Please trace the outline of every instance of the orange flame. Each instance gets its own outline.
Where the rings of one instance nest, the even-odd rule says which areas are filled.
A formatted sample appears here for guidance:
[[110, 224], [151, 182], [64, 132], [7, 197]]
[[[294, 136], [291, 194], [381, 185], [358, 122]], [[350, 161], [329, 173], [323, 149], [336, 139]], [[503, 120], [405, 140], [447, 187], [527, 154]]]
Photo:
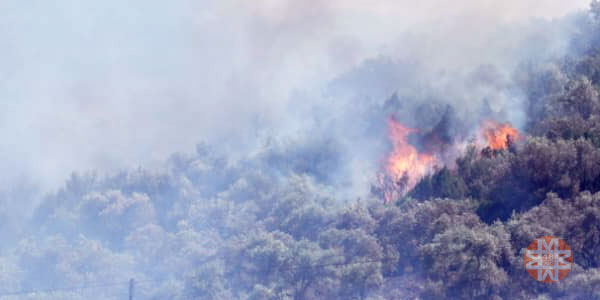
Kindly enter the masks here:
[[[390, 203], [398, 199], [409, 191], [425, 176], [432, 172], [446, 161], [450, 161], [452, 157], [456, 157], [462, 149], [466, 147], [466, 141], [455, 140], [450, 144], [443, 144], [436, 135], [424, 135], [419, 137], [420, 142], [425, 146], [420, 150], [409, 142], [409, 137], [420, 130], [407, 127], [391, 117], [388, 121], [389, 137], [393, 146], [393, 150], [386, 158], [383, 172], [377, 174], [377, 183], [372, 186], [372, 190], [384, 198], [385, 203]], [[492, 121], [486, 121], [481, 124], [478, 142], [484, 143], [485, 148], [482, 152], [493, 154], [493, 150], [507, 149], [512, 143], [521, 139], [520, 133], [508, 123], [499, 123]], [[440, 148], [429, 143], [440, 144]]]
[[[400, 193], [404, 194], [418, 183], [420, 179], [433, 169], [433, 167], [437, 164], [437, 160], [435, 156], [427, 153], [421, 153], [412, 145], [407, 140], [408, 136], [418, 130], [406, 127], [392, 118], [388, 119], [389, 135], [393, 145], [393, 150], [387, 159], [386, 164], [386, 169], [387, 173], [395, 183], [400, 190]], [[385, 201], [389, 203], [393, 200], [386, 195]]]
[[519, 131], [507, 123], [502, 124], [491, 121], [485, 121], [482, 127], [482, 132], [488, 146], [493, 150], [499, 150], [508, 148], [509, 144], [513, 141], [520, 139]]

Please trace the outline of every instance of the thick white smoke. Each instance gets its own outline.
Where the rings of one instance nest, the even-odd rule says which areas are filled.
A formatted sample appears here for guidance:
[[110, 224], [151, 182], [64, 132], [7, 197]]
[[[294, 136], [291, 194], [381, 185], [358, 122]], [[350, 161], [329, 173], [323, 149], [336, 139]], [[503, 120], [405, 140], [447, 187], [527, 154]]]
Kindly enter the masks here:
[[[254, 140], [253, 128], [262, 124], [283, 124], [295, 116], [285, 109], [297, 105], [290, 95], [297, 91], [313, 90], [371, 57], [383, 56], [404, 59], [417, 56], [434, 68], [495, 61], [499, 58], [512, 58], [521, 51], [514, 37], [527, 38], [520, 30], [531, 31], [526, 27], [514, 26], [513, 39], [496, 30], [502, 25], [527, 23], [530, 18], [555, 18], [586, 7], [587, 0], [569, 1], [550, 0], [542, 1], [384, 1], [261, 1], [257, 2], [227, 1], [203, 2], [177, 1], [167, 4], [156, 1], [81, 3], [60, 0], [50, 3], [37, 2], [26, 5], [17, 1], [3, 1], [0, 8], [0, 39], [3, 51], [0, 60], [3, 78], [0, 88], [2, 131], [2, 169], [12, 170], [1, 175], [4, 185], [26, 180], [36, 182], [46, 189], [58, 187], [71, 172], [97, 169], [104, 171], [159, 162], [174, 151], [188, 151], [202, 138], [236, 149]], [[387, 93], [402, 87], [402, 82], [394, 82], [386, 91], [369, 92], [373, 98], [388, 97]], [[539, 32], [548, 29], [540, 25]]]
[[[162, 285], [146, 287], [144, 295], [172, 299], [184, 292], [181, 274], [216, 249], [221, 231], [252, 224], [253, 206], [225, 214], [227, 203], [248, 197], [267, 203], [270, 197], [306, 194], [316, 203], [332, 195], [342, 201], [365, 195], [385, 147], [385, 116], [391, 112], [410, 112], [422, 103], [431, 104], [421, 113], [431, 121], [406, 113], [404, 122], [436, 122], [446, 104], [452, 105], [467, 129], [484, 108], [518, 126], [524, 124], [523, 95], [513, 88], [512, 75], [519, 64], [533, 57], [540, 59], [564, 56], [573, 29], [571, 19], [562, 17], [586, 8], [589, 0], [384, 1], [187, 1], [122, 1], [81, 2], [65, 0], [24, 2], [11, 0], [0, 2], [0, 170], [0, 226], [9, 243], [1, 246], [0, 277], [5, 279], [0, 292], [125, 280], [131, 277], [150, 280], [153, 274], [165, 274]], [[223, 221], [232, 227], [215, 228], [211, 218], [234, 213], [235, 219]], [[58, 299], [78, 299], [78, 295], [58, 293]], [[87, 176], [70, 175], [74, 172], [96, 174]], [[399, 102], [386, 101], [395, 93]]]

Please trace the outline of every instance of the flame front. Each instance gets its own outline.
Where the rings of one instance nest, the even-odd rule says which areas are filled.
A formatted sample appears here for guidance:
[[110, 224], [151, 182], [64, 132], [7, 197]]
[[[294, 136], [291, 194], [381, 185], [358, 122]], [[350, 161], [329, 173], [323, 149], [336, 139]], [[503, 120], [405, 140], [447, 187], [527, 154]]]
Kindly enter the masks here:
[[[388, 135], [393, 147], [391, 153], [386, 157], [382, 172], [377, 174], [377, 182], [372, 188], [373, 192], [383, 197], [386, 204], [399, 199], [414, 187], [423, 177], [432, 172], [438, 167], [460, 155], [460, 149], [464, 149], [467, 144], [466, 140], [456, 137], [446, 144], [441, 141], [437, 132], [423, 134], [417, 129], [409, 128], [390, 117], [388, 121]], [[495, 151], [509, 148], [515, 142], [521, 139], [520, 133], [508, 123], [498, 123], [490, 120], [482, 123], [479, 132], [477, 143], [483, 147], [482, 154], [493, 155], [500, 152]], [[417, 147], [409, 142], [409, 137], [413, 138], [422, 147]]]
[[[393, 150], [387, 159], [386, 164], [386, 168], [387, 174], [393, 182], [395, 186], [394, 190], [398, 193], [404, 194], [418, 183], [420, 179], [433, 169], [433, 167], [437, 164], [437, 160], [435, 156], [427, 153], [421, 153], [412, 145], [408, 141], [408, 136], [418, 130], [409, 128], [398, 122], [392, 118], [388, 119], [389, 137], [393, 145]], [[386, 202], [391, 202], [396, 195], [385, 195]]]
[[506, 149], [510, 143], [521, 138], [520, 137], [518, 130], [506, 123], [502, 124], [491, 121], [487, 121], [483, 123], [483, 128], [482, 132], [488, 146], [493, 150], [497, 150]]

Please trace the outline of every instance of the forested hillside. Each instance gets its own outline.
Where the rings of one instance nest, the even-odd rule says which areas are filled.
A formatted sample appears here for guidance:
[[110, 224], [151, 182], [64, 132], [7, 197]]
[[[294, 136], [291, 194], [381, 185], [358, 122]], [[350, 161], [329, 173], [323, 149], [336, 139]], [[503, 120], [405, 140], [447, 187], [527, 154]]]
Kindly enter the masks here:
[[[495, 150], [470, 139], [466, 129], [479, 121], [467, 120], [451, 100], [439, 95], [434, 99], [401, 90], [376, 104], [365, 105], [366, 132], [385, 140], [389, 117], [401, 122], [404, 115], [419, 115], [411, 125], [432, 132], [416, 138], [407, 133], [406, 137], [422, 153], [441, 153], [445, 154], [411, 186], [400, 177], [379, 181], [373, 173], [371, 193], [353, 194], [349, 181], [340, 180], [345, 170], [346, 142], [308, 131], [301, 139], [266, 138], [256, 150], [234, 158], [202, 142], [193, 153], [173, 154], [162, 168], [138, 168], [110, 174], [92, 172], [73, 175], [60, 190], [45, 197], [28, 224], [25, 237], [3, 251], [0, 261], [0, 292], [50, 290], [62, 287], [100, 285], [97, 289], [16, 294], [5, 299], [78, 299], [87, 298], [122, 299], [100, 284], [125, 283], [134, 277], [138, 299], [241, 299], [254, 300], [363, 299], [600, 299], [600, 5], [594, 1], [589, 12], [570, 17], [578, 29], [570, 35], [568, 56], [521, 62], [506, 84], [497, 83], [493, 70], [484, 66], [473, 74], [494, 83], [493, 93], [505, 88], [523, 97], [525, 121], [514, 126], [519, 128], [519, 139], [510, 140], [506, 146]], [[569, 275], [559, 283], [547, 284], [534, 281], [522, 265], [525, 248], [535, 239], [544, 235], [562, 237], [572, 248], [575, 262]], [[481, 112], [481, 119], [500, 117], [501, 113]], [[362, 66], [368, 70], [379, 61], [371, 61]], [[327, 122], [318, 119], [316, 128]], [[359, 149], [369, 145], [352, 145]]]

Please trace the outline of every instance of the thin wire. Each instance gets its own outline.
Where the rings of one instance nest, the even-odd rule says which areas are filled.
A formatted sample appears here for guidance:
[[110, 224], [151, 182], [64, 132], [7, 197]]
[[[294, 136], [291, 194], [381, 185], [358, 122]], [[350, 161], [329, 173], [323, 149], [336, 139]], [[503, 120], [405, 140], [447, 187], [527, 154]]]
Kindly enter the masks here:
[[280, 268], [277, 270], [285, 270], [302, 269], [317, 268], [331, 266], [342, 266], [358, 264], [366, 264], [380, 262], [393, 261], [396, 259], [392, 258], [387, 258], [389, 259], [385, 259], [369, 260], [352, 262], [342, 263], [334, 263], [320, 264], [304, 266], [293, 266], [285, 268]]
[[[74, 291], [95, 288], [115, 286], [122, 285], [129, 285], [129, 281], [125, 282], [117, 282], [97, 284], [93, 284], [89, 285], [72, 287], [60, 288], [45, 289], [35, 290], [23, 290], [19, 291], [9, 292], [0, 293], [0, 297], [9, 296], [29, 294], [40, 293], [50, 293], [64, 291]], [[164, 281], [164, 279], [144, 279], [146, 280], [133, 281], [137, 284], [140, 283]]]
[[[93, 288], [106, 287], [122, 285], [128, 285], [129, 281], [125, 282], [118, 282], [98, 284], [94, 284], [90, 285], [73, 287], [63, 288], [44, 289], [36, 290], [25, 290], [10, 292], [0, 293], [0, 297], [31, 294], [40, 293], [50, 293], [64, 291], [72, 291], [83, 290]], [[285, 268], [278, 268], [279, 271], [302, 269], [319, 268], [331, 266], [343, 266], [361, 264], [365, 264], [381, 262], [392, 261], [397, 260], [393, 258], [389, 258], [387, 259], [378, 259], [361, 261], [340, 263], [333, 263], [321, 264], [302, 266], [292, 266]], [[135, 285], [139, 284], [151, 282], [162, 282], [168, 279], [146, 279], [144, 280], [134, 280]]]
[[121, 285], [128, 284], [128, 282], [116, 282], [112, 283], [96, 284], [84, 286], [61, 288], [44, 289], [36, 290], [25, 290], [10, 292], [0, 293], [0, 297], [9, 296], [29, 294], [40, 293], [50, 293], [62, 291], [74, 291], [93, 288], [105, 287]]

